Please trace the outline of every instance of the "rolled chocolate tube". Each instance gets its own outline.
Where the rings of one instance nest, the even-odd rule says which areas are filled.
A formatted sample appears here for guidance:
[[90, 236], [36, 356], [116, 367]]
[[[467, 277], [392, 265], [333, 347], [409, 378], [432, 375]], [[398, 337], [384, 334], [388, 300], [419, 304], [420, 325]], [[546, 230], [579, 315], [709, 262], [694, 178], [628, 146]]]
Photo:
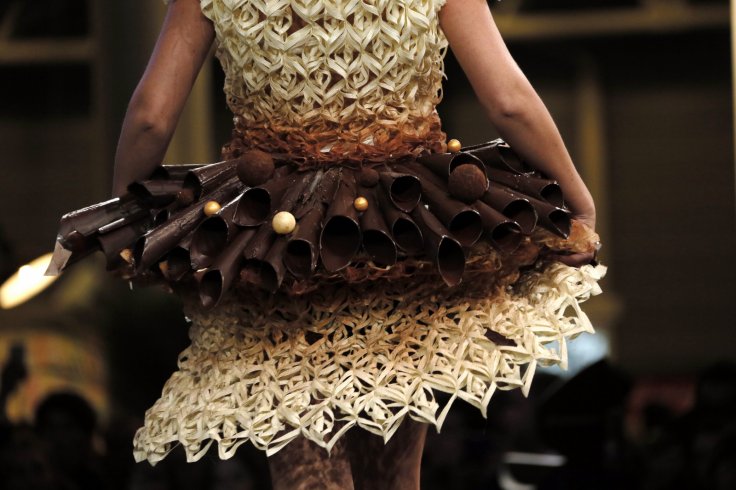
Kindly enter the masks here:
[[190, 253], [189, 251], [193, 234], [190, 234], [183, 238], [176, 246], [172, 248], [166, 256], [166, 260], [168, 263], [168, 269], [167, 278], [171, 281], [179, 281], [187, 275], [188, 273], [193, 272], [191, 264]]
[[56, 276], [58, 275], [69, 266], [94, 252], [97, 248], [91, 247], [83, 251], [76, 252], [72, 250], [65, 248], [61, 242], [57, 240], [49, 265], [44, 275], [49, 276]]
[[533, 176], [529, 174], [518, 174], [492, 168], [488, 168], [488, 173], [492, 182], [499, 183], [516, 190], [523, 194], [547, 201], [555, 207], [564, 207], [564, 201], [562, 191], [559, 185], [556, 181]]
[[469, 153], [463, 152], [455, 153], [436, 153], [419, 157], [417, 160], [421, 165], [431, 170], [436, 175], [446, 182], [451, 172], [458, 166], [464, 164], [472, 164], [478, 167], [485, 175], [486, 169], [481, 160]]
[[358, 213], [353, 204], [356, 194], [355, 172], [343, 167], [339, 181], [339, 186], [335, 194], [334, 200], [327, 209], [326, 216], [326, 221], [320, 235], [320, 256], [325, 269], [329, 272], [335, 272], [347, 266], [360, 248], [362, 240], [361, 231], [358, 222]]
[[534, 207], [538, 215], [538, 224], [542, 227], [563, 238], [568, 238], [571, 228], [571, 215], [568, 210], [554, 206], [547, 202], [528, 196], [530, 202]]
[[419, 202], [421, 195], [421, 185], [418, 179], [412, 175], [399, 173], [388, 171], [379, 172], [379, 178], [382, 185], [388, 195], [397, 208], [407, 213], [414, 209]]
[[183, 180], [190, 171], [198, 169], [205, 166], [207, 164], [181, 164], [179, 165], [160, 165], [156, 167], [150, 177], [150, 179], [173, 180]]
[[233, 218], [240, 195], [222, 207], [218, 213], [205, 219], [199, 225], [195, 230], [192, 236], [190, 250], [190, 256], [192, 268], [197, 269], [209, 266], [217, 255], [222, 252], [223, 249], [236, 233], [239, 229], [233, 222]]
[[360, 186], [359, 189], [359, 194], [368, 200], [368, 207], [360, 217], [360, 222], [363, 238], [363, 247], [368, 254], [375, 263], [382, 266], [389, 266], [395, 264], [397, 260], [397, 246], [393, 239], [379, 207], [375, 194], [375, 188], [369, 188]]
[[151, 266], [157, 260], [165, 254], [185, 236], [196, 228], [199, 223], [206, 218], [202, 209], [206, 202], [212, 200], [219, 202], [224, 202], [232, 199], [242, 186], [236, 176], [233, 176], [219, 187], [193, 204], [172, 214], [168, 221], [155, 228], [139, 239], [134, 248], [134, 253], [137, 269], [140, 272]]
[[338, 185], [338, 179], [341, 173], [339, 168], [334, 167], [325, 172], [318, 171], [304, 194], [312, 196], [295, 209], [293, 213], [297, 220], [297, 224], [288, 241], [284, 256], [284, 263], [288, 270], [297, 278], [307, 278], [315, 271], [319, 257], [318, 245], [322, 222], [327, 210], [328, 203], [332, 202]]
[[520, 225], [523, 234], [527, 235], [531, 234], [537, 223], [537, 213], [527, 197], [516, 193], [508, 187], [495, 183], [490, 186], [488, 191], [482, 196], [481, 200]]
[[221, 162], [215, 163], [203, 166], [189, 171], [184, 179], [184, 187], [190, 189], [194, 192], [196, 200], [218, 188], [223, 183], [230, 180], [236, 174], [237, 160], [228, 160]]
[[493, 141], [463, 148], [461, 151], [474, 155], [490, 167], [517, 173], [528, 173], [530, 170], [514, 151], [501, 138]]
[[127, 195], [122, 197], [113, 199], [68, 213], [61, 217], [58, 238], [65, 248], [79, 252], [83, 250], [75, 250], [76, 246], [83, 245], [84, 241], [78, 239], [78, 235], [89, 237], [97, 233], [99, 229], [108, 226], [112, 223], [117, 223], [108, 231], [143, 218], [149, 213], [133, 195]]
[[280, 286], [285, 276], [284, 253], [288, 243], [287, 238], [283, 236], [278, 236], [269, 250], [263, 260], [253, 259], [246, 261], [241, 272], [241, 280], [255, 285], [272, 293], [274, 293]]
[[513, 221], [486, 204], [482, 201], [478, 201], [472, 206], [479, 212], [483, 222], [485, 235], [495, 248], [505, 253], [510, 253], [516, 250], [519, 246], [523, 237], [519, 224]]
[[120, 251], [131, 246], [143, 235], [150, 229], [152, 222], [150, 218], [145, 218], [142, 220], [128, 224], [113, 231], [105, 234], [98, 235], [96, 239], [106, 259], [107, 270], [113, 270], [121, 263]]
[[199, 292], [200, 300], [203, 306], [209, 308], [213, 307], [219, 303], [225, 293], [230, 287], [233, 281], [239, 274], [240, 267], [243, 260], [243, 251], [256, 233], [256, 229], [245, 229], [239, 231], [207, 271], [199, 277]]
[[410, 255], [415, 255], [420, 253], [424, 247], [424, 242], [421, 231], [415, 222], [405, 213], [396, 208], [384, 192], [376, 192], [378, 207], [379, 205], [386, 223], [397, 246]]
[[300, 174], [292, 173], [291, 167], [279, 167], [271, 179], [262, 185], [255, 187], [247, 188], [241, 197], [234, 214], [233, 221], [240, 226], [257, 226], [263, 223], [272, 213], [274, 205], [279, 202], [286, 191], [300, 178]]
[[128, 187], [128, 192], [136, 196], [148, 205], [152, 207], [162, 207], [167, 205], [177, 199], [177, 195], [183, 189], [183, 180], [147, 180], [132, 183]]
[[425, 249], [428, 256], [433, 260], [441, 278], [449, 286], [455, 286], [461, 282], [465, 266], [465, 257], [463, 249], [459, 242], [450, 236], [448, 231], [437, 218], [430, 213], [424, 206], [420, 205], [412, 212], [412, 216], [421, 229], [425, 240]]

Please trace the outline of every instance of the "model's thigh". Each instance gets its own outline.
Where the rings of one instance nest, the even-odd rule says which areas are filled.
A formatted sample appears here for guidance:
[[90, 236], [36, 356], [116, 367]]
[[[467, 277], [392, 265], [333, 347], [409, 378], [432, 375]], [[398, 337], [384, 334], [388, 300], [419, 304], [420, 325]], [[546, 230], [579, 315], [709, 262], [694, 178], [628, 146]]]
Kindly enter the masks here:
[[300, 436], [274, 455], [268, 458], [273, 490], [306, 490], [317, 489], [340, 490], [353, 490], [351, 470], [345, 441], [338, 441], [329, 455], [326, 450]]

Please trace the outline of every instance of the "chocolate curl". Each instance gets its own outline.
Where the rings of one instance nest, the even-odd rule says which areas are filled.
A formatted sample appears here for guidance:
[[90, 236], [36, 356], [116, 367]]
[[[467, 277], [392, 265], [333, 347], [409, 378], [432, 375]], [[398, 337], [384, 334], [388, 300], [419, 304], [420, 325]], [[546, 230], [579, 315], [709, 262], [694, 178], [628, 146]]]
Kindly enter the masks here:
[[554, 206], [545, 201], [539, 200], [529, 196], [528, 199], [535, 209], [538, 215], [538, 224], [544, 228], [563, 238], [567, 238], [571, 230], [571, 215], [569, 211], [563, 208]]
[[414, 221], [405, 213], [396, 208], [384, 192], [377, 192], [377, 203], [381, 210], [396, 245], [410, 255], [415, 255], [420, 253], [424, 247], [424, 240], [420, 229]]
[[227, 244], [238, 231], [237, 226], [233, 223], [233, 219], [240, 195], [238, 197], [223, 206], [218, 213], [205, 219], [195, 230], [191, 239], [190, 256], [192, 268], [197, 269], [209, 266], [217, 255], [222, 252]]
[[436, 153], [423, 156], [417, 159], [420, 165], [431, 170], [436, 175], [441, 178], [443, 182], [446, 182], [451, 172], [460, 165], [465, 164], [472, 164], [476, 166], [485, 174], [486, 168], [480, 159], [469, 153], [463, 152], [455, 153]]
[[445, 189], [446, 185], [440, 178], [418, 164], [406, 164], [405, 168], [414, 173], [421, 179], [423, 192], [422, 197], [428, 203], [433, 214], [437, 216], [449, 230], [452, 235], [464, 246], [472, 246], [481, 236], [483, 232], [483, 224], [478, 211], [462, 202], [451, 197]]
[[236, 176], [237, 160], [229, 160], [199, 167], [189, 171], [184, 179], [184, 187], [190, 189], [194, 192], [195, 198], [198, 199], [220, 187], [225, 182], [231, 180], [233, 176]]
[[485, 234], [487, 238], [495, 248], [505, 253], [511, 253], [516, 250], [519, 246], [523, 237], [519, 224], [508, 218], [483, 202], [479, 201], [474, 204], [474, 208], [479, 212], [483, 222]]
[[120, 252], [124, 249], [130, 247], [143, 235], [149, 230], [152, 224], [152, 220], [148, 218], [127, 225], [117, 229], [109, 233], [98, 235], [96, 239], [106, 259], [106, 264], [107, 270], [114, 270], [119, 266], [121, 261]]
[[564, 207], [564, 201], [562, 191], [559, 185], [556, 181], [533, 176], [528, 174], [521, 175], [491, 168], [487, 170], [492, 181], [499, 183], [516, 190], [523, 194], [547, 201], [552, 205], [560, 208]]
[[210, 268], [199, 277], [199, 294], [202, 305], [207, 308], [211, 308], [218, 304], [227, 290], [229, 289], [233, 281], [238, 274], [243, 258], [243, 251], [256, 233], [256, 229], [246, 229], [240, 231], [225, 248], [213, 263]]
[[532, 233], [537, 223], [538, 216], [536, 211], [527, 197], [516, 193], [504, 186], [499, 184], [493, 184], [481, 199], [484, 202], [507, 217], [519, 224], [523, 234], [528, 235]]
[[180, 165], [160, 165], [156, 167], [150, 177], [150, 179], [161, 180], [184, 180], [190, 171], [196, 170], [202, 167], [206, 166], [206, 164], [184, 164]]
[[493, 141], [463, 148], [462, 151], [473, 155], [490, 167], [516, 173], [526, 173], [530, 171], [527, 166], [511, 148], [501, 138]]
[[247, 188], [241, 197], [234, 214], [233, 221], [240, 226], [257, 226], [263, 223], [272, 213], [274, 203], [279, 202], [287, 189], [294, 185], [300, 174], [292, 173], [291, 167], [281, 167], [276, 172], [273, 178], [261, 186]]
[[168, 280], [173, 281], [179, 281], [192, 271], [191, 259], [189, 251], [193, 234], [189, 234], [181, 240], [177, 246], [173, 247], [167, 255], [166, 260], [168, 264], [168, 271], [166, 275]]
[[288, 270], [297, 278], [307, 278], [315, 271], [319, 257], [318, 246], [322, 222], [327, 210], [328, 203], [332, 202], [338, 186], [338, 179], [341, 173], [339, 168], [333, 168], [325, 172], [318, 171], [306, 194], [313, 196], [308, 200], [293, 213], [297, 219], [297, 225], [288, 242], [284, 255], [284, 263]]
[[420, 205], [412, 212], [412, 216], [422, 231], [425, 241], [425, 249], [428, 256], [434, 261], [441, 278], [449, 286], [455, 286], [461, 282], [465, 266], [465, 257], [463, 249], [459, 242], [450, 236], [448, 231], [437, 218], [430, 213], [424, 206]]
[[410, 212], [418, 205], [421, 195], [421, 185], [418, 179], [412, 175], [388, 171], [384, 172], [379, 172], [379, 178], [383, 187], [396, 207], [405, 212]]
[[356, 183], [353, 171], [343, 168], [339, 180], [339, 185], [332, 203], [327, 210], [325, 224], [320, 235], [320, 256], [325, 269], [329, 272], [335, 272], [347, 266], [360, 248], [362, 240], [360, 227], [358, 223], [358, 213], [353, 204], [356, 194]]
[[92, 248], [96, 248], [96, 242], [90, 239], [102, 229], [108, 232], [144, 218], [149, 213], [138, 201], [133, 195], [128, 195], [113, 199], [68, 213], [61, 218], [57, 240], [68, 250], [78, 253], [85, 252]]
[[146, 181], [134, 182], [127, 187], [129, 192], [147, 204], [152, 207], [162, 207], [167, 205], [176, 200], [179, 193], [183, 187], [184, 180], [144, 180]]
[[360, 222], [363, 238], [363, 247], [368, 254], [375, 263], [382, 266], [389, 266], [395, 264], [397, 260], [397, 245], [391, 237], [390, 231], [383, 217], [375, 195], [374, 189], [365, 187], [360, 187], [360, 193], [368, 202], [368, 207], [360, 217]]
[[179, 242], [182, 238], [195, 229], [198, 224], [205, 218], [203, 207], [206, 202], [212, 200], [223, 202], [231, 199], [239, 191], [240, 183], [236, 176], [233, 176], [210, 194], [191, 205], [172, 214], [168, 221], [150, 231], [137, 242], [134, 249], [134, 256], [139, 273], [147, 268], [160, 258]]

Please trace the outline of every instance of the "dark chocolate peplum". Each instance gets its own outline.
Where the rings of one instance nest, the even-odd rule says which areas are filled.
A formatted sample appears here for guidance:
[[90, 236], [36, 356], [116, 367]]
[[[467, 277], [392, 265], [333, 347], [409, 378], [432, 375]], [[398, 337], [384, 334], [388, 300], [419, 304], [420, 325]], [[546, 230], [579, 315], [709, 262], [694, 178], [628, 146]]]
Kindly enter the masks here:
[[[109, 268], [131, 279], [146, 278], [198, 289], [201, 303], [208, 308], [217, 304], [231, 288], [258, 288], [272, 292], [311, 280], [351, 280], [351, 269], [372, 266], [386, 271], [409, 259], [432, 266], [441, 280], [451, 287], [462, 282], [468, 252], [480, 241], [488, 243], [503, 254], [511, 254], [538, 226], [565, 238], [570, 231], [570, 216], [557, 183], [529, 170], [505, 143], [499, 140], [462, 149], [458, 153], [434, 154], [355, 166], [355, 162], [308, 168], [284, 155], [245, 154], [238, 159], [206, 165], [159, 166], [148, 179], [130, 184], [127, 195], [62, 216], [57, 244], [49, 273], [56, 273], [93, 251], [102, 250]], [[274, 225], [274, 216], [282, 212], [290, 213], [285, 227]], [[249, 169], [247, 159], [259, 162], [259, 169]]]

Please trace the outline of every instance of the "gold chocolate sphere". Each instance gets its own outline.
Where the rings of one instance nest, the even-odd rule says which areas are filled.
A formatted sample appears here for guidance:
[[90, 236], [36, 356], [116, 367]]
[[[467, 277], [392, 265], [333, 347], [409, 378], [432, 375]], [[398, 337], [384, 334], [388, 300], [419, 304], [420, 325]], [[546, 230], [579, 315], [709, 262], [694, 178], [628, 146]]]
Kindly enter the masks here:
[[220, 211], [221, 207], [221, 206], [218, 202], [214, 201], [210, 201], [206, 202], [203, 208], [205, 216], [212, 216], [216, 214]]
[[365, 197], [361, 196], [360, 196], [355, 199], [353, 204], [354, 204], [355, 209], [362, 212], [363, 211], [367, 210], [369, 205], [368, 201]]
[[460, 141], [456, 139], [450, 139], [447, 144], [447, 148], [449, 152], [454, 153], [458, 152], [461, 150], [462, 146]]
[[287, 234], [292, 232], [295, 228], [296, 224], [296, 220], [293, 214], [286, 211], [282, 211], [275, 214], [272, 221], [272, 226], [274, 231], [279, 234]]

